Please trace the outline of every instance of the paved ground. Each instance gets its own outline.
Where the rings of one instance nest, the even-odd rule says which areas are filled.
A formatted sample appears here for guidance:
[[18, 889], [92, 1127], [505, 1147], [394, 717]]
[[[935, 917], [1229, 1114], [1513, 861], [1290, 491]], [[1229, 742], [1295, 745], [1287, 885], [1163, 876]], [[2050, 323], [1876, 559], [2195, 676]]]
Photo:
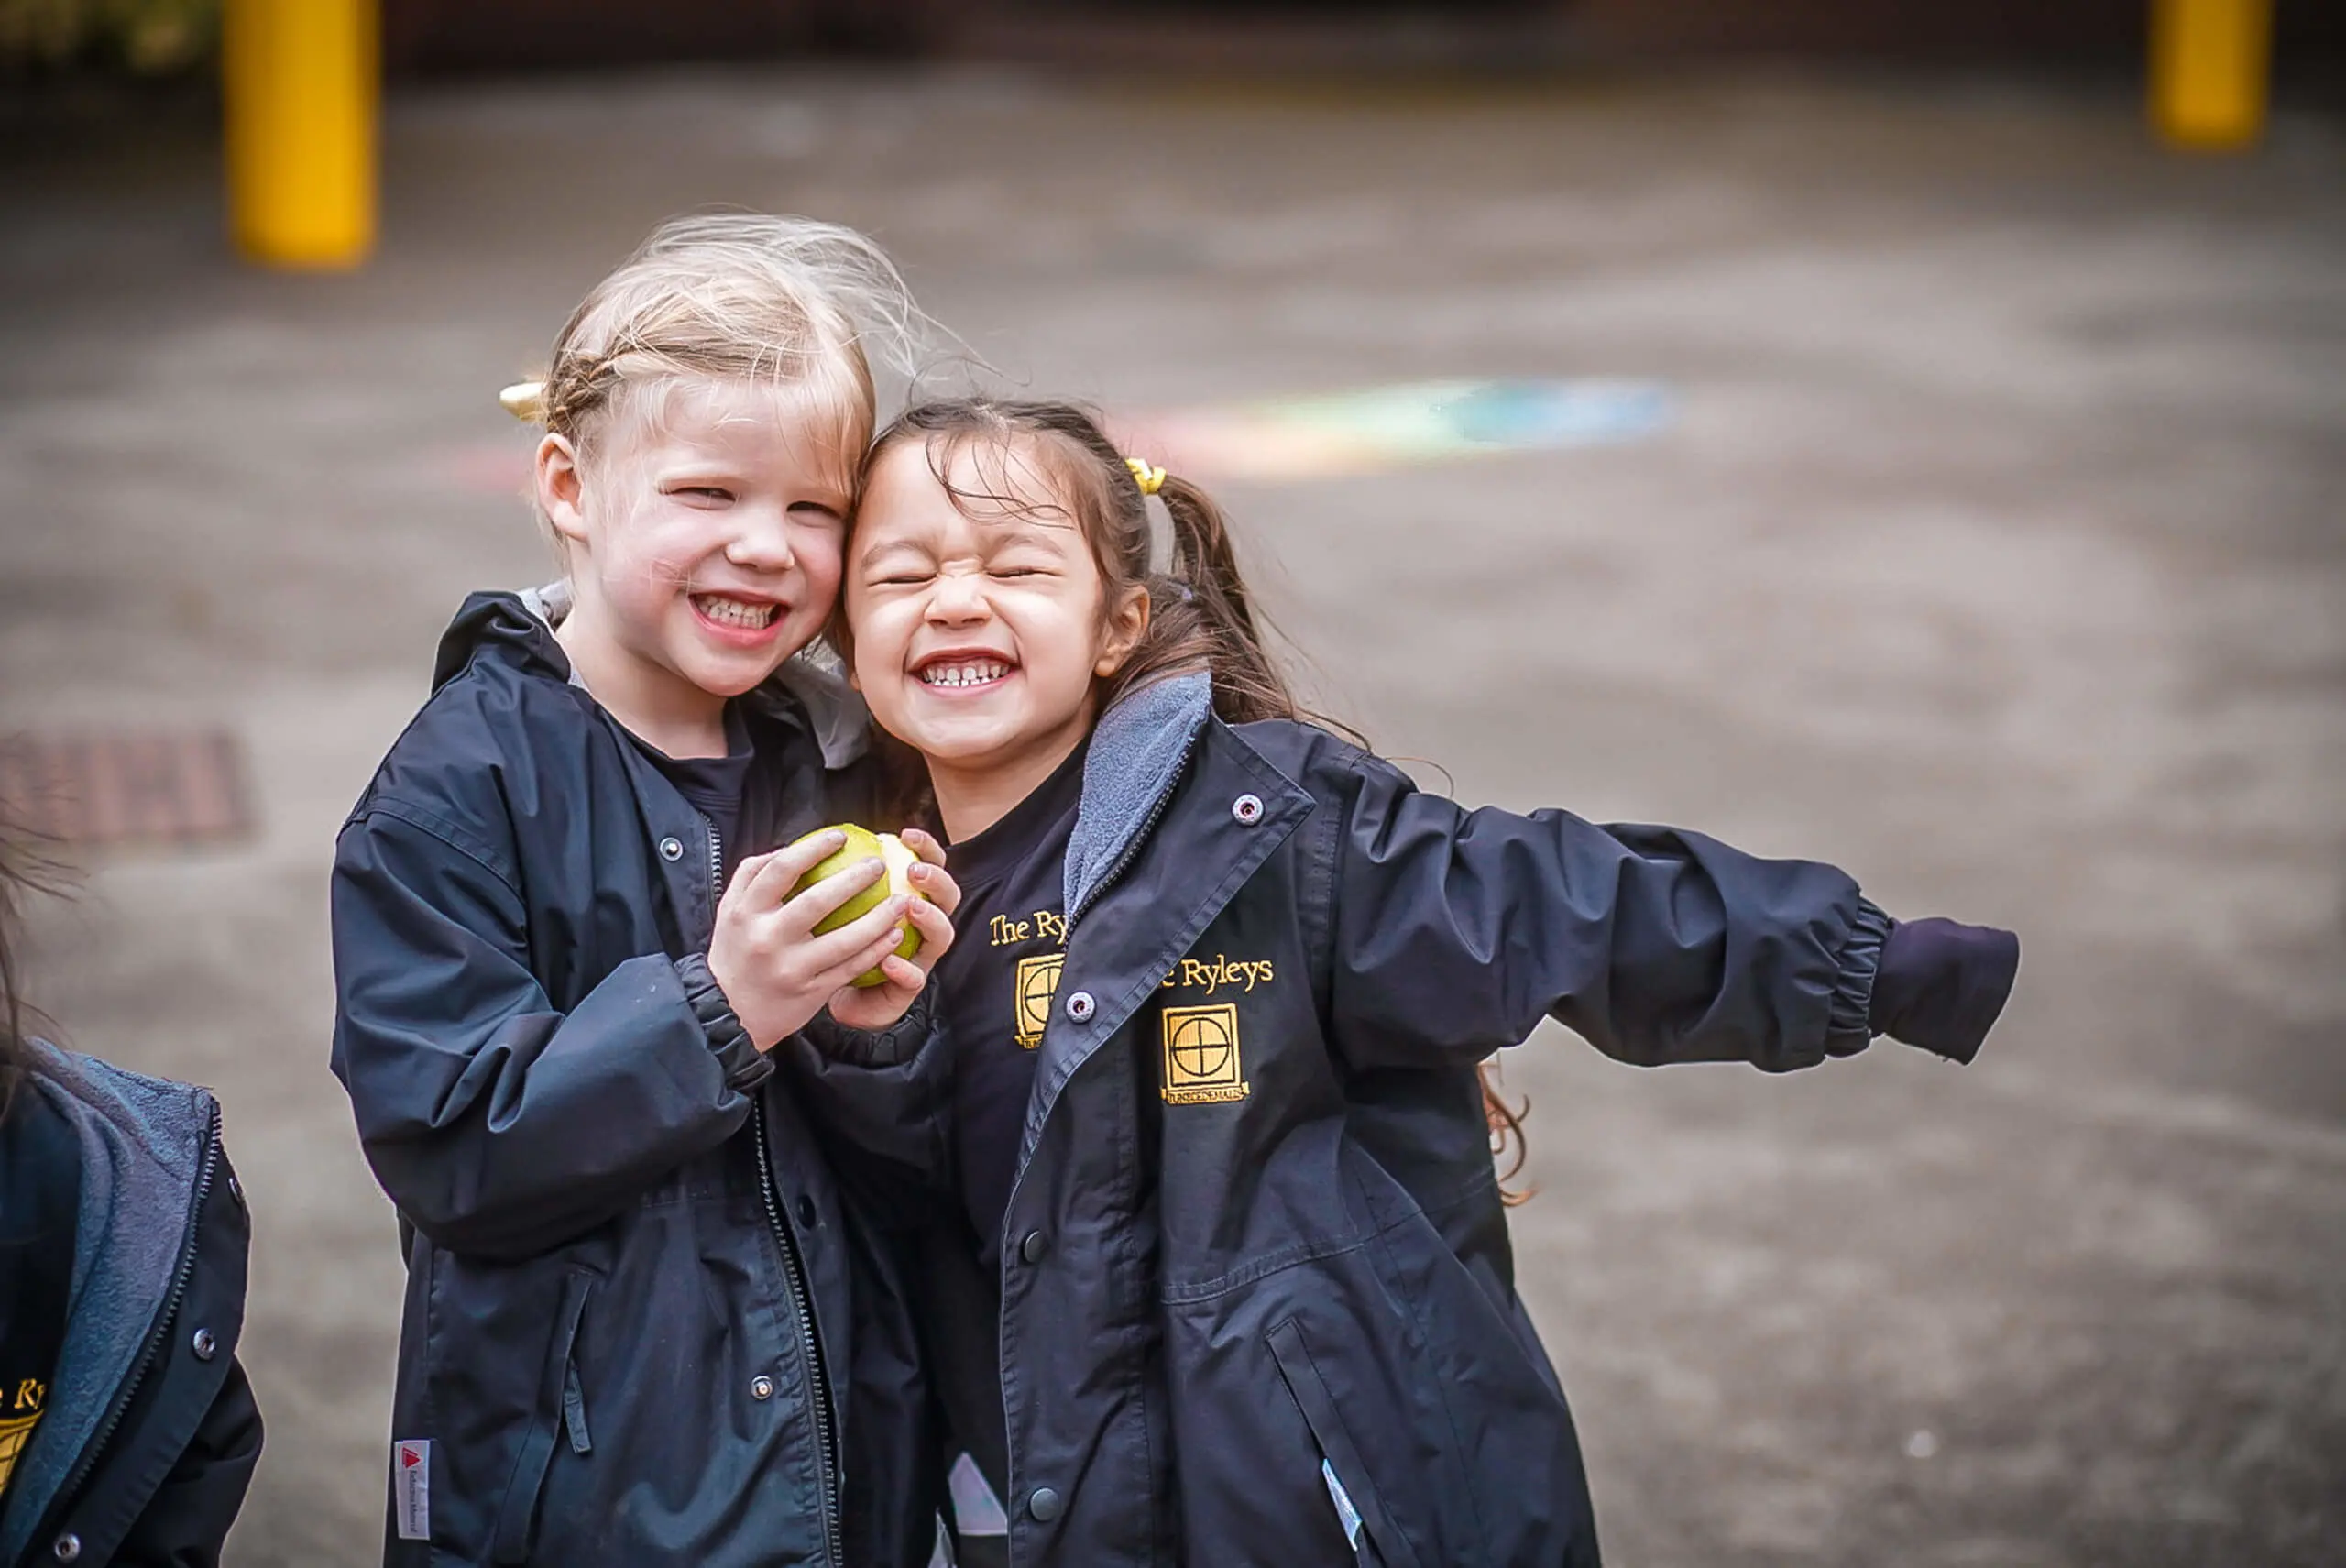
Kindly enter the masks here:
[[1983, 1063], [1961, 1072], [1896, 1048], [1785, 1081], [1731, 1069], [1637, 1073], [1550, 1033], [1512, 1057], [1508, 1080], [1531, 1097], [1535, 1201], [1518, 1214], [1526, 1285], [1580, 1409], [1612, 1558], [1628, 1566], [2330, 1563], [2346, 1503], [2346, 129], [2292, 121], [2250, 162], [2170, 162], [2143, 146], [2129, 102], [2012, 88], [1768, 83], [1356, 92], [1052, 87], [1010, 78], [753, 75], [439, 89], [396, 99], [388, 122], [388, 242], [355, 279], [272, 279], [219, 257], [212, 148], [176, 126], [133, 144], [87, 131], [9, 155], [0, 194], [0, 727], [223, 722], [258, 765], [262, 834], [233, 853], [109, 858], [39, 933], [42, 990], [82, 1047], [219, 1085], [258, 1221], [249, 1358], [271, 1440], [233, 1556], [246, 1565], [367, 1562], [379, 1498], [399, 1261], [331, 1077], [323, 880], [337, 820], [422, 693], [433, 634], [466, 587], [532, 580], [544, 561], [505, 478], [521, 443], [490, 396], [541, 352], [580, 289], [660, 215], [712, 200], [808, 211], [869, 226], [898, 249], [932, 307], [1007, 370], [1119, 409], [1455, 373], [1661, 377], [1683, 397], [1679, 423], [1642, 444], [1228, 493], [1322, 689], [1391, 752], [1438, 761], [1464, 797], [1698, 824], [1757, 848], [1840, 860], [1889, 905], [2015, 925], [2029, 942], [2020, 996]]

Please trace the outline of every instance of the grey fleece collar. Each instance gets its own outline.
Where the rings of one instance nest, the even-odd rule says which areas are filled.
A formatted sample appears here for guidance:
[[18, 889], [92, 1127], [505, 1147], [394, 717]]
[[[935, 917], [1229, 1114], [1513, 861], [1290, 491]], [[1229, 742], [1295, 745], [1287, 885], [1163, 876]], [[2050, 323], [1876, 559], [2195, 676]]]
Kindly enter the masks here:
[[1064, 869], [1064, 906], [1071, 919], [1079, 916], [1148, 824], [1149, 814], [1173, 787], [1212, 710], [1212, 688], [1208, 674], [1174, 675], [1129, 694], [1101, 718], [1090, 742], [1077, 820], [1071, 833]]
[[34, 1039], [25, 1091], [39, 1093], [74, 1131], [81, 1148], [82, 1187], [66, 1331], [44, 1415], [11, 1478], [0, 1523], [0, 1563], [19, 1560], [34, 1528], [65, 1482], [154, 1330], [192, 1234], [199, 1176], [214, 1138], [215, 1102], [201, 1088], [139, 1075]]
[[[819, 641], [784, 662], [759, 689], [762, 692], [778, 691], [789, 695], [809, 718], [825, 767], [835, 770], [848, 766], [866, 753], [869, 738], [869, 714], [861, 699], [839, 672], [836, 657]], [[523, 608], [551, 629], [557, 627], [571, 609], [572, 596], [567, 583], [557, 581], [519, 594]], [[569, 682], [584, 691], [585, 684], [573, 670]]]

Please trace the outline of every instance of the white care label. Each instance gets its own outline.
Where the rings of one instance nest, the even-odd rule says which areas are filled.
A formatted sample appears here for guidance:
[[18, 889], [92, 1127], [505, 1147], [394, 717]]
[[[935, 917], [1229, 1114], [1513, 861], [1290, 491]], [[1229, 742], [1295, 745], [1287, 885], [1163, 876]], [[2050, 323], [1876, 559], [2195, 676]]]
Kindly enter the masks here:
[[430, 1479], [431, 1441], [396, 1441], [393, 1446], [394, 1508], [398, 1535], [400, 1540], [430, 1540]]
[[965, 1452], [959, 1456], [948, 1477], [957, 1531], [964, 1537], [1007, 1536], [1009, 1526], [1005, 1510], [970, 1456]]
[[1323, 1458], [1322, 1476], [1349, 1545], [1357, 1551], [1363, 1522], [1356, 1508], [1328, 1461]]

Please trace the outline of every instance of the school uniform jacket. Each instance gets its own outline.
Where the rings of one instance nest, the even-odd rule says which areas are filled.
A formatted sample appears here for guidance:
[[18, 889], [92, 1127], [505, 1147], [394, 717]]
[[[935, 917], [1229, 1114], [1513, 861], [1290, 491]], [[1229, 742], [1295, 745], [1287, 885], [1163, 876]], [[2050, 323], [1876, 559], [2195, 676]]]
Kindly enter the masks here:
[[[918, 1466], [916, 1359], [880, 1260], [845, 1207], [803, 1093], [752, 1048], [705, 968], [721, 854], [709, 825], [579, 685], [549, 627], [560, 602], [483, 593], [469, 599], [442, 641], [432, 697], [383, 762], [339, 837], [331, 893], [338, 1004], [332, 1065], [349, 1092], [365, 1153], [401, 1219], [408, 1272], [389, 1455], [387, 1563], [852, 1566], [926, 1561], [934, 1523], [898, 1508]], [[741, 817], [745, 847], [768, 848], [861, 806], [861, 708], [829, 707], [806, 671], [741, 704], [760, 756]]]
[[39, 1102], [11, 1107], [10, 1116], [43, 1115], [62, 1121], [80, 1154], [81, 1183], [67, 1321], [44, 1409], [0, 1495], [0, 1564], [216, 1565], [262, 1448], [262, 1419], [236, 1353], [245, 1314], [249, 1223], [241, 1186], [222, 1146], [219, 1105], [205, 1089], [142, 1075], [33, 1039], [18, 1095]]
[[[1518, 1294], [1474, 1065], [1551, 1015], [1624, 1062], [1739, 1060], [1782, 1071], [1864, 1048], [1871, 980], [1890, 920], [1829, 865], [1756, 860], [1695, 833], [1460, 807], [1326, 732], [1293, 722], [1222, 724], [1201, 676], [1146, 687], [1105, 715], [1093, 738], [1064, 880], [1069, 927], [1002, 1236], [1000, 1371], [1011, 1561], [1024, 1568], [1372, 1563], [1414, 1568], [1597, 1563], [1582, 1458], [1563, 1395]], [[892, 1155], [909, 1163], [948, 1143], [936, 1129], [899, 1126]], [[950, 1044], [933, 1032], [913, 1068], [942, 1072]], [[992, 1375], [945, 1364], [940, 1379]]]

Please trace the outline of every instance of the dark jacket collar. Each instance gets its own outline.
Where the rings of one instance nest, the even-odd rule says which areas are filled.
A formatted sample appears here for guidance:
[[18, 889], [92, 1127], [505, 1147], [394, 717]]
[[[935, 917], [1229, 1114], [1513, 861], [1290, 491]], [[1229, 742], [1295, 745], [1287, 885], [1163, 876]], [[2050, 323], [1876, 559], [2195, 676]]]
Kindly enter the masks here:
[[1153, 814], [1175, 786], [1203, 728], [1213, 716], [1211, 682], [1206, 674], [1194, 674], [1171, 676], [1132, 692], [1102, 716], [1093, 731], [1085, 766], [1082, 798], [1066, 857], [1063, 905], [1071, 919], [1079, 916], [1152, 824]]
[[[583, 686], [554, 632], [572, 605], [568, 585], [558, 582], [520, 593], [486, 591], [471, 594], [441, 638], [432, 683], [435, 691], [484, 654], [518, 671]], [[861, 698], [845, 682], [828, 649], [818, 642], [786, 662], [744, 701], [773, 712], [802, 716], [816, 738], [826, 769], [840, 770], [861, 758], [868, 748], [869, 715]]]
[[24, 1092], [38, 1093], [72, 1129], [81, 1148], [82, 1182], [66, 1332], [42, 1420], [12, 1476], [0, 1525], [0, 1562], [15, 1562], [110, 1409], [158, 1323], [190, 1248], [202, 1183], [216, 1144], [216, 1102], [203, 1089], [137, 1074], [34, 1039]]

